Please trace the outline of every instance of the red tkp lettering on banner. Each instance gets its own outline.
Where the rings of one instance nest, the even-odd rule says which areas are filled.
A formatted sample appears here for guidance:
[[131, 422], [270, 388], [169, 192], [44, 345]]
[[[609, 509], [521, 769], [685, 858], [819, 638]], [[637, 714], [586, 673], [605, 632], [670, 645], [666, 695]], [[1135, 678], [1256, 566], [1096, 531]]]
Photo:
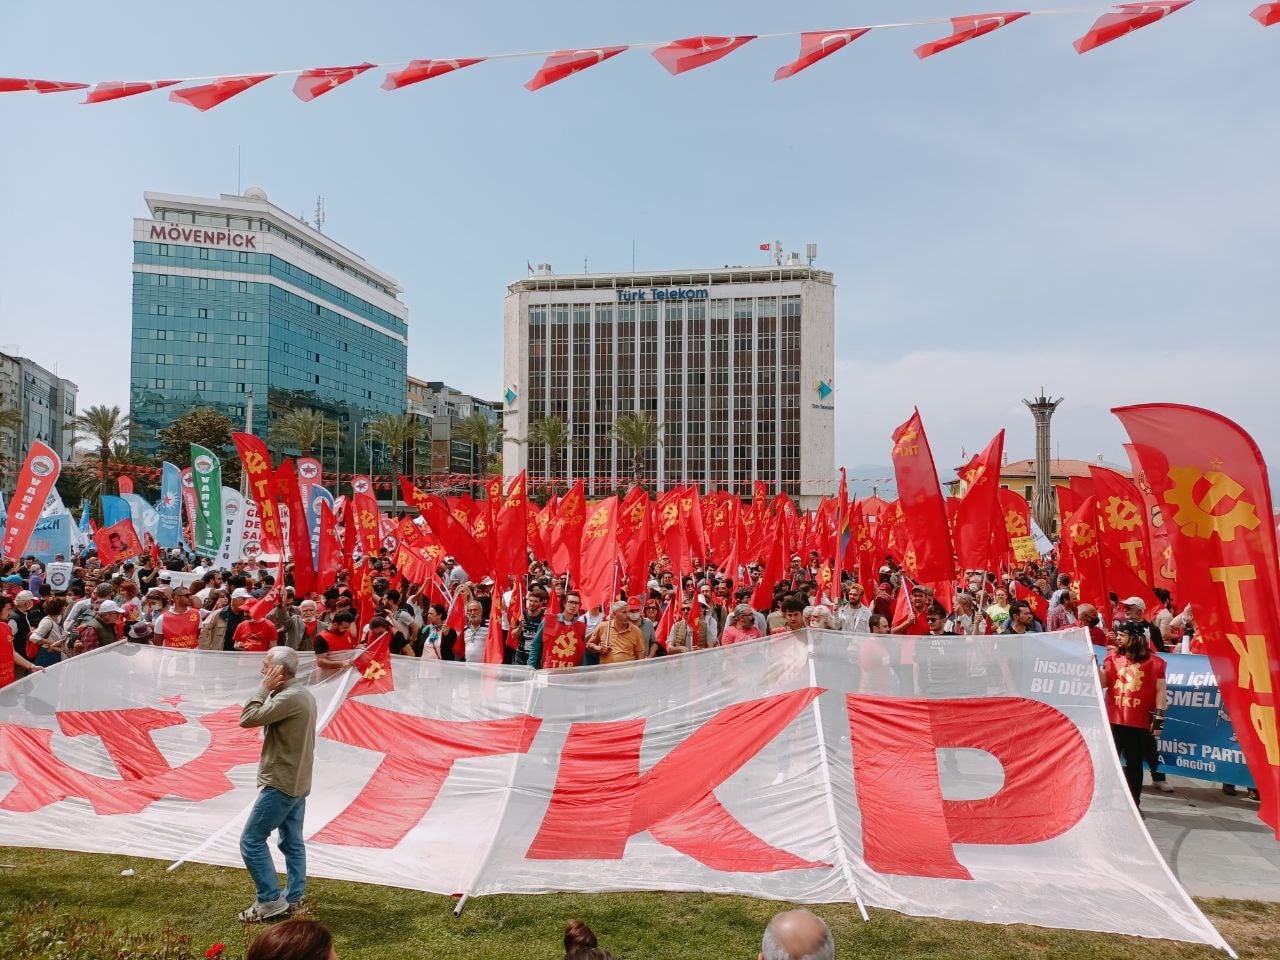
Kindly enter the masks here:
[[526, 855], [527, 859], [622, 860], [629, 838], [646, 830], [658, 841], [716, 870], [764, 873], [826, 866], [773, 847], [749, 831], [714, 797], [714, 790], [736, 772], [799, 715], [824, 690], [811, 688], [732, 705], [716, 714], [642, 776], [638, 771], [646, 719], [572, 725], [562, 752], [557, 780], [545, 817]]
[[156, 800], [170, 795], [192, 801], [210, 800], [235, 788], [226, 774], [234, 767], [258, 761], [261, 742], [259, 731], [239, 728], [240, 705], [231, 705], [198, 721], [210, 734], [210, 744], [198, 758], [172, 769], [150, 739], [150, 730], [189, 722], [179, 713], [170, 714], [150, 708], [101, 711], [58, 712], [57, 717], [65, 736], [97, 736], [122, 777], [118, 780], [99, 777], [66, 764], [52, 751], [53, 730], [0, 722], [0, 769], [13, 775], [18, 782], [0, 801], [0, 810], [29, 813], [72, 796], [88, 800], [97, 815], [140, 813]]
[[409, 715], [347, 699], [323, 733], [323, 737], [384, 754], [382, 761], [352, 803], [310, 839], [321, 843], [377, 849], [393, 849], [428, 813], [457, 760], [514, 753], [526, 754], [543, 720], [525, 714], [492, 721], [449, 721]]
[[[1036, 843], [1062, 835], [1082, 820], [1091, 803], [1095, 785], [1092, 760], [1082, 735], [1071, 720], [1048, 704], [1020, 698], [984, 698], [940, 700], [847, 695], [847, 706], [853, 749], [855, 783], [863, 827], [864, 860], [871, 869], [884, 874], [971, 880], [971, 873], [954, 857], [953, 844], [1006, 845]], [[991, 797], [961, 801], [943, 799], [936, 750], [947, 748], [971, 748], [992, 754], [1004, 768], [1004, 785]]]

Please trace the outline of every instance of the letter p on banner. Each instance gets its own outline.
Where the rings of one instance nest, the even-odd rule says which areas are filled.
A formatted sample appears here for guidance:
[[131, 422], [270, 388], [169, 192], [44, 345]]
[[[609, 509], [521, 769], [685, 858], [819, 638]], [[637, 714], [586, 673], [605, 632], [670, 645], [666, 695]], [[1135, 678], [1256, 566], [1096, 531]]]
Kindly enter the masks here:
[[[1080, 822], [1089, 809], [1094, 791], [1094, 770], [1088, 747], [1073, 721], [1054, 708], [1038, 701], [1016, 698], [981, 698], [944, 700], [851, 695], [846, 696], [854, 763], [854, 776], [862, 818], [864, 860], [877, 873], [969, 880], [974, 878], [955, 856], [954, 844], [1012, 845], [1034, 843], [1058, 837]], [[943, 797], [937, 750], [965, 748], [989, 752], [1003, 767], [1004, 783], [995, 794], [979, 800], [948, 800]]]

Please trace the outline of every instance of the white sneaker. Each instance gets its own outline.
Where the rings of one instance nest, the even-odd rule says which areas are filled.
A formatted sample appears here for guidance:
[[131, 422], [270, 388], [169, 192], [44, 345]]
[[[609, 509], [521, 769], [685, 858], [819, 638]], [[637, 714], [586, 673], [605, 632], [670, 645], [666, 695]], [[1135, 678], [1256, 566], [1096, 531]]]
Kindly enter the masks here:
[[1157, 781], [1155, 785], [1160, 792], [1166, 793], [1170, 793], [1174, 792], [1174, 787], [1166, 781]]

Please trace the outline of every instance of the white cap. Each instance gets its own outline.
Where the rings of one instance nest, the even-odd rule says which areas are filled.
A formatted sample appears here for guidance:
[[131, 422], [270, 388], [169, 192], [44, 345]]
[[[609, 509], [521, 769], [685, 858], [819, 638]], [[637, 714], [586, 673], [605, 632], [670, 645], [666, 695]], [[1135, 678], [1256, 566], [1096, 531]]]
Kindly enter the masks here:
[[1128, 607], [1137, 607], [1142, 610], [1145, 610], [1146, 604], [1144, 600], [1136, 595], [1120, 601], [1120, 605]]
[[123, 608], [111, 600], [104, 600], [100, 605], [97, 612], [101, 614], [124, 613]]
[[246, 589], [242, 588], [238, 588], [233, 591], [230, 599], [234, 601], [238, 599], [254, 599], [253, 595]]

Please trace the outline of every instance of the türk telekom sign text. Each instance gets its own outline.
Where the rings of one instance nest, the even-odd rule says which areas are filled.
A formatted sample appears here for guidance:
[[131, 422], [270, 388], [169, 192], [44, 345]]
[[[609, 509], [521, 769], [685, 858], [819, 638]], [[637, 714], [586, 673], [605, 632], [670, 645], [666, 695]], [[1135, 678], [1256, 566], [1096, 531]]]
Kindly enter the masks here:
[[249, 250], [257, 250], [255, 234], [224, 230], [215, 230], [187, 225], [160, 223], [151, 223], [150, 228], [150, 239], [154, 241], [190, 244], [206, 246], [223, 246]]

